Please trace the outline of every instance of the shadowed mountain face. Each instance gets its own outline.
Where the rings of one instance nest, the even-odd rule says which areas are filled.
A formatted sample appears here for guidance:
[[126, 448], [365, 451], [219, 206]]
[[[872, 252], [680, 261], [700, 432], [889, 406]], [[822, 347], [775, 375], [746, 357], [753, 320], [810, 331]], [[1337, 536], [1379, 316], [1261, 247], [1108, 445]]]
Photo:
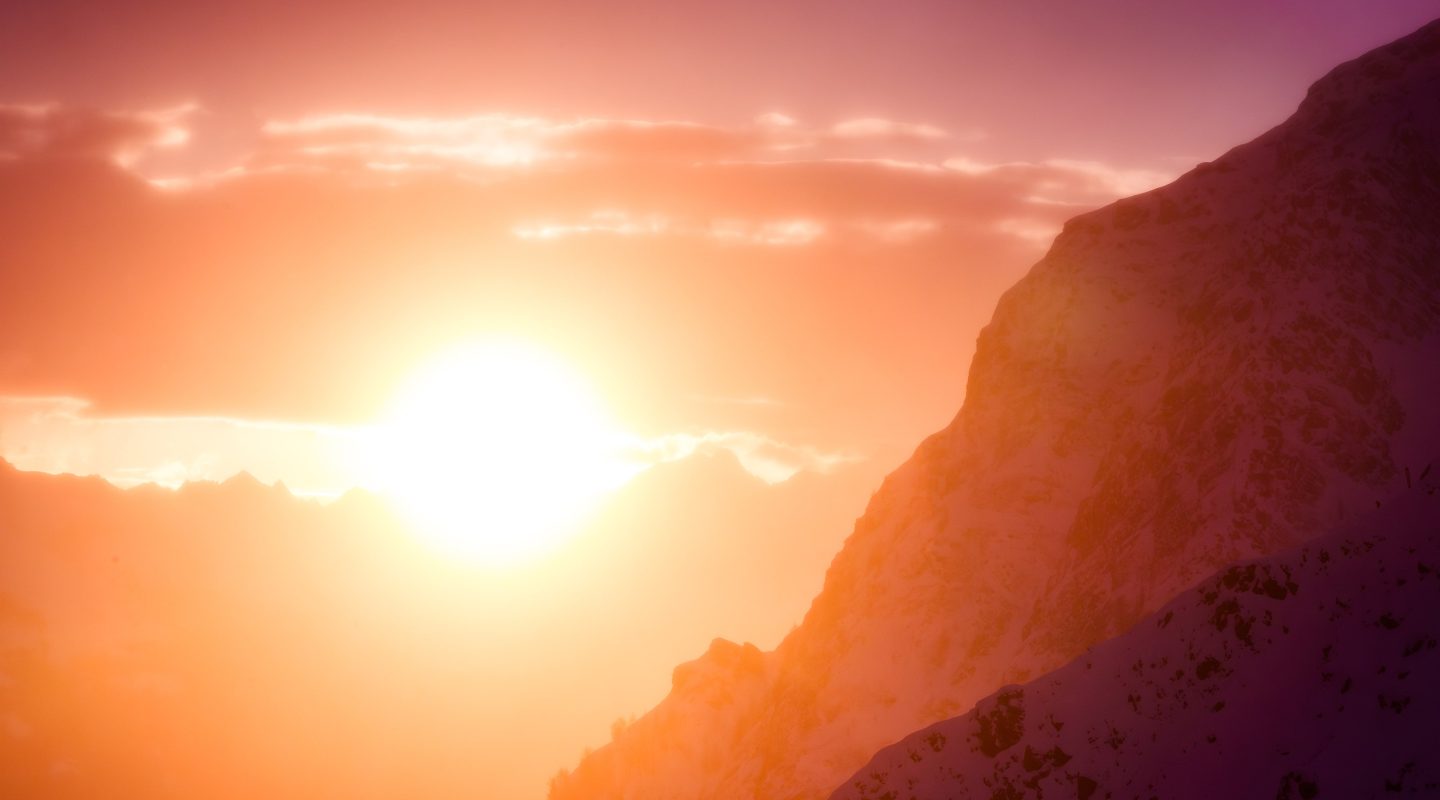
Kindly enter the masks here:
[[677, 673], [667, 700], [552, 785], [551, 798], [808, 798], [825, 796], [882, 746], [909, 732], [962, 711], [997, 687], [1046, 672], [1126, 629], [1199, 578], [1228, 563], [1281, 552], [1405, 489], [1410, 476], [1440, 457], [1440, 426], [1431, 410], [1440, 382], [1440, 227], [1440, 22], [1338, 68], [1316, 84], [1291, 120], [1168, 186], [1071, 220], [1044, 260], [1004, 296], [980, 337], [962, 412], [886, 481], [832, 565], [804, 624], [770, 654], [721, 643]]
[[1408, 796], [1440, 794], [1440, 766], [1433, 757], [1434, 722], [1440, 715], [1440, 686], [1431, 679], [1440, 669], [1440, 503], [1433, 482], [1346, 527], [1279, 556], [1228, 568], [1187, 592], [1125, 634], [1102, 644], [1057, 671], [1022, 686], [1005, 687], [968, 713], [917, 732], [881, 751], [833, 795], [831, 800], [1059, 797], [1276, 798]]

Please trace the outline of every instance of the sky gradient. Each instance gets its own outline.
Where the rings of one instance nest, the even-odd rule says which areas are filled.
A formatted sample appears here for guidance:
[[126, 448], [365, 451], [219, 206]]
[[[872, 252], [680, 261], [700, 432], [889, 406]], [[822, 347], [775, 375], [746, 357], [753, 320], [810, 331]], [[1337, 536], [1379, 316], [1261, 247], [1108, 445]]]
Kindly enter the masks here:
[[[1410, 30], [1439, 11], [1437, 2], [1152, 4], [926, 3], [734, 3], [376, 4], [7, 2], [0, 40], [0, 200], [5, 212], [0, 395], [62, 398], [42, 421], [53, 443], [37, 446], [36, 417], [7, 414], [0, 449], [44, 467], [35, 450], [94, 452], [54, 440], [67, 417], [161, 420], [200, 417], [287, 425], [364, 426], [419, 360], [457, 340], [499, 333], [530, 338], [577, 364], [638, 436], [757, 436], [792, 449], [894, 462], [958, 408], [973, 340], [999, 293], [1038, 257], [1064, 218], [1158, 184], [1281, 120], [1327, 67]], [[170, 461], [242, 463], [217, 445]], [[173, 474], [223, 478], [215, 466], [179, 472]]]
[[[366, 782], [351, 753], [382, 753], [406, 725], [431, 724], [448, 732], [405, 746], [432, 752], [369, 765], [397, 781], [421, 774], [464, 797], [476, 774], [496, 799], [530, 798], [613, 722], [651, 706], [669, 687], [674, 666], [702, 654], [714, 635], [773, 646], [799, 619], [880, 479], [960, 409], [976, 335], [1067, 219], [1160, 185], [1285, 119], [1332, 66], [1440, 16], [1440, 2], [0, 2], [0, 458], [25, 471], [103, 476], [104, 482], [0, 470], [0, 522], [35, 536], [0, 537], [21, 555], [1, 560], [0, 614], [61, 609], [48, 620], [50, 645], [176, 632], [174, 652], [151, 654], [156, 665], [199, 656], [198, 673], [235, 706], [213, 709], [171, 694], [170, 710], [226, 732], [235, 714], [251, 720], [248, 659], [297, 611], [262, 669], [278, 688], [237, 741], [268, 754], [261, 777], [282, 776], [304, 752], [270, 754], [270, 718], [293, 722], [316, 694], [366, 718], [313, 775]], [[634, 475], [547, 559], [500, 567], [448, 559], [422, 545], [411, 524], [366, 493], [368, 446], [418, 369], [467, 342], [513, 341], [539, 349], [566, 367], [618, 426]], [[484, 520], [484, 484], [469, 456], [470, 391], [494, 400], [467, 375], [459, 391], [412, 412], [420, 455], [388, 450], [390, 474], [443, 485], [445, 500]], [[584, 430], [558, 438], [544, 414], [524, 421], [560, 454], [531, 459], [518, 515], [559, 493], [552, 468]], [[183, 724], [168, 733], [201, 773], [248, 774], [253, 751], [212, 747]], [[124, 770], [138, 770], [120, 726], [97, 734]], [[306, 662], [360, 664], [350, 683]], [[297, 733], [348, 727], [315, 715]], [[379, 691], [378, 712], [351, 703], [356, 693]], [[242, 476], [295, 493], [342, 499], [322, 507]], [[514, 460], [488, 460], [489, 474], [507, 477]], [[255, 629], [232, 630], [214, 619], [252, 619]], [[110, 541], [132, 544], [135, 553], [112, 552]]]

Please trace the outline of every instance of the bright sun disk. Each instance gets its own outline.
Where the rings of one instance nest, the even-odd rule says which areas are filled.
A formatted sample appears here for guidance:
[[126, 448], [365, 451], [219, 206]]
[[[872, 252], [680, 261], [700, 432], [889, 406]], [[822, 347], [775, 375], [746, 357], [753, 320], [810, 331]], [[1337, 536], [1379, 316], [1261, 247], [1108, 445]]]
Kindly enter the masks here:
[[625, 458], [627, 438], [609, 419], [590, 387], [563, 363], [539, 348], [515, 342], [486, 342], [457, 348], [428, 363], [407, 381], [373, 435], [373, 481], [410, 519], [418, 535], [445, 552], [493, 564], [507, 564], [532, 558], [551, 550], [576, 531], [594, 505], [636, 473], [640, 466]]

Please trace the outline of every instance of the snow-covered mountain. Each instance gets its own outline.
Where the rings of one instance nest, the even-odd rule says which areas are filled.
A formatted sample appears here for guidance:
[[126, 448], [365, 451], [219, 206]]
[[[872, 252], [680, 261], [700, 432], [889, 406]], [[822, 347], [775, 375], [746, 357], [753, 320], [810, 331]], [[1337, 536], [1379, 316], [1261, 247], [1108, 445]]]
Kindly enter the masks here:
[[702, 658], [676, 669], [671, 693], [660, 705], [552, 783], [551, 798], [809, 798], [825, 796], [884, 746], [911, 731], [962, 712], [998, 687], [1048, 672], [1124, 629], [1223, 565], [1284, 551], [1396, 495], [1440, 453], [1440, 416], [1433, 412], [1440, 377], [1440, 22], [1413, 34], [1339, 67], [1316, 84], [1289, 121], [1166, 186], [1071, 220], [1044, 259], [1004, 296], [979, 338], [963, 410], [885, 482], [832, 565], [804, 622], [771, 653], [718, 640]]
[[1435, 724], [1440, 712], [1440, 585], [1440, 500], [1433, 482], [1341, 529], [1287, 553], [1228, 568], [1170, 603], [1124, 635], [1103, 644], [1053, 673], [1022, 686], [1004, 687], [967, 714], [924, 729], [883, 750], [834, 794], [832, 800], [993, 797], [1168, 798], [1270, 797], [1288, 798], [1440, 795], [1440, 763], [1435, 758]]

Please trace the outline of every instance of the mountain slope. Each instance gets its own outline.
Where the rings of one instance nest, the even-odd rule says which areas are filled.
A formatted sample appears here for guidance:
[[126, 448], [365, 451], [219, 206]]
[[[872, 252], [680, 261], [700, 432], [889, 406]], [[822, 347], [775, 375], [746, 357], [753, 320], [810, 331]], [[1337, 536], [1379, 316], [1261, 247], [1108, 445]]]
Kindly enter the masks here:
[[832, 800], [893, 798], [1150, 797], [1370, 797], [1388, 793], [1440, 795], [1440, 765], [1433, 757], [1434, 722], [1440, 718], [1440, 688], [1430, 677], [1440, 672], [1440, 501], [1433, 485], [1402, 497], [1350, 527], [1316, 539], [1296, 551], [1226, 569], [1170, 603], [1128, 633], [1102, 644], [1056, 672], [1022, 686], [1005, 687], [960, 717], [938, 723], [884, 749], [833, 795]]
[[822, 796], [867, 760], [877, 748], [916, 728], [956, 714], [999, 686], [1049, 671], [1130, 625], [1204, 575], [1234, 561], [1279, 552], [1405, 488], [1407, 473], [1440, 456], [1440, 432], [1432, 407], [1440, 352], [1440, 106], [1440, 24], [1435, 24], [1338, 68], [1315, 85], [1297, 112], [1281, 126], [1169, 185], [1071, 220], [1044, 259], [1003, 297], [978, 342], [964, 406], [950, 426], [928, 439], [883, 485], [834, 562], [803, 624], [771, 654], [721, 644], [678, 672], [669, 698], [553, 784], [551, 798], [805, 798]]

